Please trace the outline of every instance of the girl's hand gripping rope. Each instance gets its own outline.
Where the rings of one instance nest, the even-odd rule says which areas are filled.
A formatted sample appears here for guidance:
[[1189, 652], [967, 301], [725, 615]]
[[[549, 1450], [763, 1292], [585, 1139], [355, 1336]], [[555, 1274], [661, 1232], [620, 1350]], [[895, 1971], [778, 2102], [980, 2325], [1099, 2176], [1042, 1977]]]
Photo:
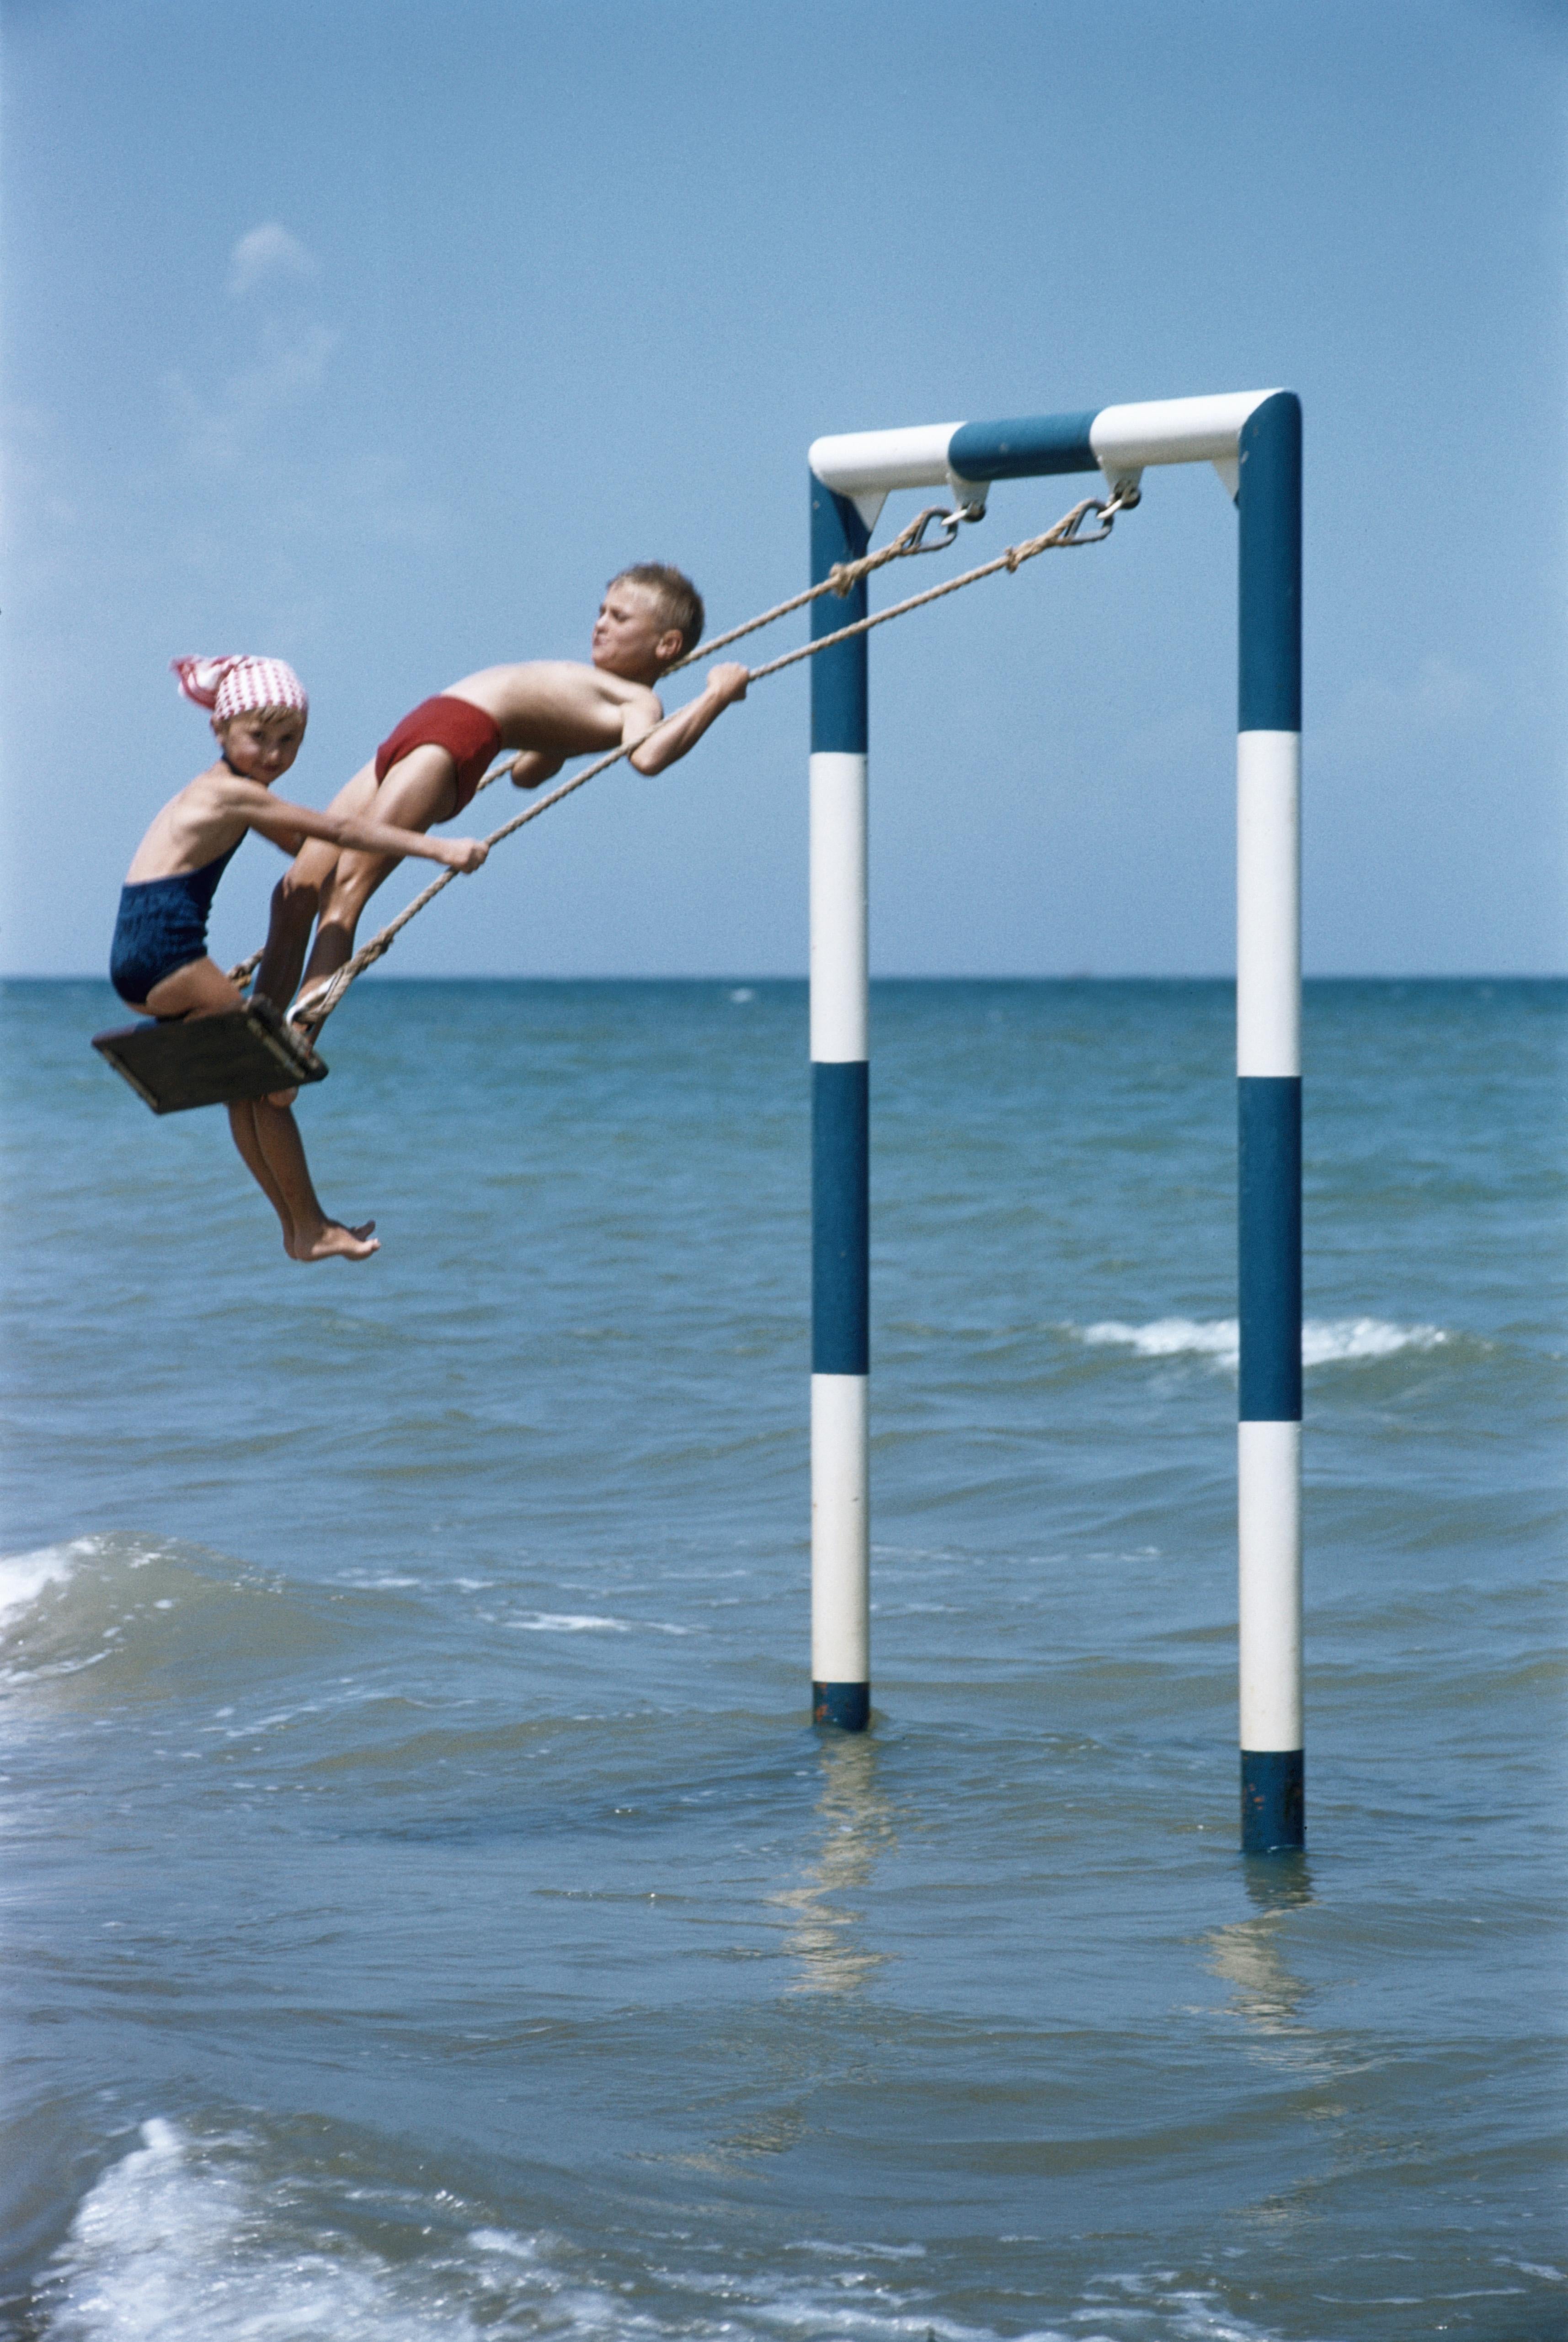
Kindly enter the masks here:
[[484, 840], [470, 837], [431, 841], [439, 849], [435, 857], [457, 872], [467, 874], [474, 872], [486, 861], [489, 848]]

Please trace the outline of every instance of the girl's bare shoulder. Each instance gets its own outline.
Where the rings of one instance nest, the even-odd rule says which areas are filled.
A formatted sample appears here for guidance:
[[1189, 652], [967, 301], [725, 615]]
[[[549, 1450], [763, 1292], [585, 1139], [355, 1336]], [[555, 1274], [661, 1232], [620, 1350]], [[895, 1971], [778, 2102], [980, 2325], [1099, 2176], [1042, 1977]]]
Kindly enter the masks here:
[[127, 884], [177, 875], [200, 867], [228, 847], [245, 826], [245, 817], [235, 802], [251, 787], [219, 760], [192, 779], [163, 806], [144, 836], [127, 873]]

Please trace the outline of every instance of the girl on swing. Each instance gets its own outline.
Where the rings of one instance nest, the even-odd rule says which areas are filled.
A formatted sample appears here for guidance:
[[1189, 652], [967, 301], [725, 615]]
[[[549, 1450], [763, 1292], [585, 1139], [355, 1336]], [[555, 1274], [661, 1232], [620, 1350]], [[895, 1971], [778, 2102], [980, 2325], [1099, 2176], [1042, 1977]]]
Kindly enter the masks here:
[[[131, 1008], [161, 1020], [181, 1020], [237, 1011], [244, 996], [206, 952], [206, 925], [217, 883], [248, 830], [255, 830], [291, 856], [309, 839], [377, 855], [416, 856], [469, 873], [484, 862], [487, 848], [478, 839], [436, 839], [371, 818], [322, 813], [273, 797], [270, 787], [293, 765], [304, 738], [308, 711], [306, 693], [288, 665], [267, 657], [225, 657], [172, 661], [183, 695], [210, 711], [219, 757], [161, 808], [135, 852], [123, 890], [111, 956], [111, 981]], [[366, 1257], [378, 1249], [372, 1221], [353, 1228], [327, 1217], [315, 1195], [287, 1095], [229, 1106], [231, 1130], [241, 1156], [279, 1216], [286, 1256], [296, 1261]]]

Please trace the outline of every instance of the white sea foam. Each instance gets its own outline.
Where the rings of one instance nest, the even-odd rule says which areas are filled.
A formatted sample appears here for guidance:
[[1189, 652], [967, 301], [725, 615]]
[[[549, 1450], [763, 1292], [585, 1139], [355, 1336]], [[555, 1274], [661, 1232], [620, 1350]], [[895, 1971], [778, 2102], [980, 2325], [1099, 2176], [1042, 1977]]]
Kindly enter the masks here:
[[685, 1636], [692, 1629], [681, 1625], [648, 1620], [629, 1620], [595, 1614], [559, 1614], [534, 1612], [506, 1619], [503, 1623], [509, 1630], [547, 1633], [603, 1632], [625, 1633], [640, 1631]]
[[95, 1549], [94, 1539], [83, 1538], [63, 1545], [49, 1546], [26, 1554], [0, 1557], [0, 1627], [4, 1627], [13, 1615], [30, 1606], [49, 1585], [65, 1583], [74, 1574], [79, 1562]]
[[[583, 2254], [562, 2238], [484, 2225], [462, 2233], [443, 2222], [426, 2253], [392, 2262], [303, 2210], [299, 2179], [265, 2185], [243, 2141], [199, 2142], [162, 2118], [142, 2125], [141, 2143], [105, 2173], [85, 2197], [36, 2295], [45, 2342], [476, 2342], [483, 2332], [543, 2337], [594, 2336], [600, 2342], [775, 2342], [781, 2337], [829, 2334], [862, 2342], [999, 2342], [993, 2329], [946, 2316], [924, 2279], [924, 2248], [904, 2241], [840, 2246], [807, 2239], [785, 2251], [832, 2261], [833, 2274], [644, 2270], [634, 2292], [582, 2267]], [[1227, 2311], [1213, 2293], [1163, 2273], [1093, 2278], [1082, 2304], [1014, 2342], [1102, 2342], [1158, 2328], [1176, 2342], [1269, 2342], [1262, 2329]]]
[[594, 1631], [624, 1633], [631, 1630], [630, 1622], [603, 1615], [532, 1613], [504, 1621], [506, 1626], [514, 1631], [565, 1633]]
[[49, 2342], [296, 2342], [315, 2335], [338, 2342], [463, 2342], [478, 2332], [466, 2309], [445, 2298], [422, 2304], [386, 2262], [340, 2239], [327, 2251], [314, 2236], [308, 2248], [268, 2236], [265, 2201], [245, 2168], [197, 2152], [173, 2124], [156, 2118], [142, 2125], [142, 2145], [108, 2171], [87, 2196], [41, 2290]]
[[[1239, 1364], [1239, 1326], [1236, 1318], [1203, 1321], [1170, 1316], [1138, 1326], [1111, 1320], [1072, 1329], [1084, 1343], [1098, 1346], [1124, 1346], [1144, 1357], [1196, 1356], [1210, 1359], [1217, 1368], [1235, 1372]], [[1423, 1352], [1443, 1346], [1453, 1337], [1444, 1329], [1430, 1325], [1403, 1326], [1364, 1316], [1330, 1321], [1306, 1320], [1303, 1327], [1303, 1363], [1304, 1367], [1385, 1357], [1408, 1350]]]

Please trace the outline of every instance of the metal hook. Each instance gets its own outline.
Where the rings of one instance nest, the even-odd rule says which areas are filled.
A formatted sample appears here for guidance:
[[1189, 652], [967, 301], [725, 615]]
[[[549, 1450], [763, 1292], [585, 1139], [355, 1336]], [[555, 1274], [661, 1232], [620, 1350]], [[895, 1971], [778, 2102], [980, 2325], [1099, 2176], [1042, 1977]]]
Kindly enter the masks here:
[[[1135, 507], [1141, 501], [1141, 492], [1134, 486], [1117, 487], [1110, 497], [1104, 500], [1090, 499], [1077, 511], [1059, 541], [1064, 547], [1087, 546], [1104, 541], [1111, 535], [1116, 514]], [[1101, 525], [1093, 533], [1082, 534], [1084, 522], [1092, 513]]]
[[[924, 554], [944, 550], [955, 543], [961, 523], [976, 521], [984, 516], [984, 505], [970, 503], [949, 509], [940, 506], [928, 507], [903, 532], [907, 541], [900, 546], [901, 555]], [[945, 533], [926, 542], [925, 532], [934, 523]]]

